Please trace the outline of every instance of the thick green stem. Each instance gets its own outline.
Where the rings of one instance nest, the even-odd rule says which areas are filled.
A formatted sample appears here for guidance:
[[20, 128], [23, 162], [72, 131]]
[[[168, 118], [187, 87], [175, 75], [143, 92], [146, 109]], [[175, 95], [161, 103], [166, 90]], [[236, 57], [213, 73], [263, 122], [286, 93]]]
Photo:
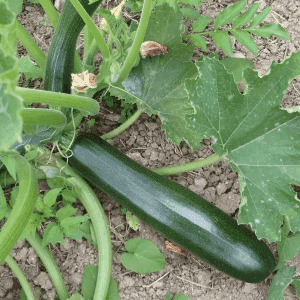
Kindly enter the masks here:
[[[8, 185], [15, 184], [16, 182], [16, 180], [7, 172], [3, 172], [1, 173], [0, 174], [0, 186], [3, 188]], [[37, 180], [41, 179], [45, 179], [46, 177], [45, 172], [41, 170], [39, 170], [33, 174], [34, 176]]]
[[23, 128], [25, 132], [26, 130], [26, 126], [35, 125], [45, 125], [53, 127], [61, 128], [61, 129], [66, 125], [67, 121], [67, 119], [65, 115], [61, 112], [57, 110], [52, 109], [34, 108], [25, 108], [20, 111], [20, 112], [23, 122]]
[[110, 232], [105, 213], [101, 206], [99, 201], [95, 194], [89, 185], [69, 166], [61, 159], [57, 155], [57, 166], [63, 169], [66, 174], [72, 177], [67, 180], [78, 189], [78, 196], [87, 211], [89, 216], [91, 219], [94, 229], [98, 247], [98, 271], [97, 282], [95, 291], [94, 296], [94, 300], [105, 300], [108, 291], [110, 279], [111, 272], [112, 256], [112, 249], [110, 236]]
[[191, 171], [208, 166], [213, 164], [222, 160], [222, 157], [220, 157], [216, 154], [213, 155], [208, 157], [207, 158], [188, 163], [179, 165], [166, 167], [158, 168], [152, 168], [151, 170], [156, 173], [160, 175], [172, 175]]
[[78, 0], [70, 0], [85, 23], [88, 27], [91, 33], [94, 37], [101, 52], [103, 57], [105, 60], [109, 60], [110, 56], [110, 52], [107, 46], [105, 41], [97, 27], [94, 23], [92, 19], [86, 11]]
[[28, 281], [26, 277], [21, 269], [15, 261], [11, 255], [8, 255], [5, 260], [5, 261], [12, 271], [19, 281], [26, 295], [27, 300], [35, 300], [35, 298], [31, 288]]
[[84, 54], [83, 59], [84, 65], [87, 59], [88, 53], [89, 55], [89, 50], [91, 46], [92, 41], [94, 41], [93, 36], [88, 26], [85, 26], [84, 29]]
[[60, 300], [65, 300], [69, 298], [70, 297], [67, 289], [64, 283], [64, 280], [62, 276], [54, 258], [47, 247], [43, 246], [42, 245], [42, 240], [38, 234], [37, 233], [34, 235], [30, 235], [26, 237], [26, 239], [30, 244], [33, 248], [41, 260], [46, 269], [53, 284], [56, 290]]
[[144, 2], [140, 21], [134, 40], [130, 50], [122, 67], [118, 79], [116, 80], [116, 84], [119, 84], [126, 79], [131, 70], [133, 66], [140, 49], [140, 47], [144, 39], [146, 32], [151, 12], [152, 6], [152, 0], [144, 0]]
[[34, 171], [30, 163], [23, 157], [16, 153], [12, 157], [15, 161], [16, 171], [19, 183], [19, 191], [12, 210], [9, 217], [6, 222], [1, 229], [0, 234], [0, 265], [10, 252], [15, 244], [22, 233], [28, 222], [31, 215], [38, 195], [37, 190], [37, 181], [34, 175]]
[[54, 30], [57, 26], [59, 18], [59, 15], [57, 11], [50, 0], [39, 0], [39, 2], [47, 15], [51, 23], [54, 28]]
[[138, 110], [126, 121], [121, 125], [115, 129], [101, 136], [101, 138], [106, 139], [104, 140], [110, 139], [118, 135], [132, 125], [139, 117], [144, 111], [141, 107], [141, 106], [138, 105]]
[[86, 68], [94, 65], [94, 60], [96, 53], [98, 49], [98, 46], [95, 39], [93, 39], [90, 44], [88, 48], [87, 46], [84, 53], [84, 66], [85, 70]]
[[90, 115], [96, 115], [99, 111], [99, 105], [97, 101], [91, 98], [74, 95], [67, 94], [41, 90], [36, 90], [27, 88], [23, 88], [17, 87], [15, 92], [22, 97], [26, 102], [31, 103], [35, 102], [63, 107], [73, 108], [85, 112]]
[[28, 52], [36, 62], [42, 70], [45, 70], [46, 59], [46, 55], [45, 54], [39, 47], [32, 38], [18, 21], [16, 21], [16, 29], [17, 37], [22, 45], [25, 47]]

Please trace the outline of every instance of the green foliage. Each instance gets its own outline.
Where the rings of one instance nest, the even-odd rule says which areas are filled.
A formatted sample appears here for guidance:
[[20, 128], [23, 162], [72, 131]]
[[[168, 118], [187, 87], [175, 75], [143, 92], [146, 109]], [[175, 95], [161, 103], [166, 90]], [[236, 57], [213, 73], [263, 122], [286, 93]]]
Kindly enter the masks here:
[[[93, 299], [96, 286], [97, 278], [98, 267], [93, 265], [87, 265], [85, 269], [83, 274], [82, 285], [81, 290], [82, 288], [82, 294], [84, 298], [84, 300], [91, 300]], [[108, 293], [105, 300], [120, 300], [118, 292], [118, 288], [117, 283], [113, 277], [111, 276], [109, 288]]]
[[272, 281], [269, 289], [268, 296], [268, 300], [284, 300], [283, 292], [286, 288], [292, 281], [292, 277], [297, 267], [293, 266], [285, 266], [277, 272]]
[[24, 57], [19, 59], [19, 72], [24, 73], [25, 79], [27, 80], [29, 79], [34, 80], [38, 78], [44, 78], [44, 73], [42, 69], [38, 67], [36, 67], [32, 61], [31, 61], [29, 56], [27, 55]]
[[138, 239], [133, 239], [129, 240], [125, 243], [125, 247], [129, 253], [123, 253], [120, 259], [121, 263], [126, 269], [142, 274], [155, 272], [160, 270], [166, 266], [167, 264], [163, 256], [160, 252], [156, 245], [152, 242], [148, 240], [144, 239], [140, 239], [136, 238]]
[[[168, 46], [168, 55], [141, 59], [137, 56], [128, 78], [120, 84], [110, 84], [118, 76], [131, 49], [136, 33], [137, 24], [132, 24], [129, 29], [122, 17], [116, 18], [108, 11], [102, 8], [98, 11], [107, 22], [108, 26], [103, 35], [109, 34], [108, 47], [115, 46], [111, 53], [111, 59], [101, 66], [97, 79], [99, 89], [109, 88], [109, 93], [103, 96], [104, 101], [112, 108], [114, 95], [121, 100], [122, 111], [119, 123], [123, 123], [135, 113], [135, 104], [139, 104], [149, 115], [158, 114], [167, 137], [177, 144], [184, 140], [195, 150], [203, 138], [213, 137], [214, 141], [213, 150], [230, 162], [233, 170], [238, 172], [241, 196], [239, 222], [250, 224], [259, 238], [266, 238], [270, 241], [277, 241], [279, 260], [275, 277], [270, 287], [268, 299], [284, 299], [283, 291], [291, 282], [300, 294], [300, 281], [293, 277], [295, 267], [285, 265], [286, 261], [291, 261], [299, 250], [300, 239], [299, 202], [290, 184], [300, 184], [298, 175], [299, 123], [299, 108], [283, 110], [279, 106], [291, 80], [300, 75], [299, 67], [300, 63], [299, 53], [294, 54], [281, 64], [273, 63], [268, 74], [261, 78], [252, 70], [253, 62], [230, 57], [221, 60], [216, 56], [201, 58], [194, 64], [190, 59], [194, 51], [193, 45], [207, 52], [206, 35], [211, 36], [215, 44], [229, 56], [233, 54], [231, 35], [254, 55], [258, 53], [253, 34], [267, 39], [272, 36], [287, 40], [291, 37], [279, 24], [261, 24], [272, 10], [270, 6], [258, 13], [260, 3], [254, 3], [247, 8], [247, 0], [237, 1], [219, 13], [214, 20], [198, 13], [203, 0], [185, 0], [179, 1], [153, 0], [153, 9], [144, 40], [152, 40]], [[34, 126], [26, 138], [22, 137], [25, 128], [19, 113], [26, 105], [16, 91], [18, 72], [24, 73], [26, 79], [44, 78], [44, 72], [33, 64], [28, 55], [21, 59], [16, 59], [16, 28], [14, 18], [23, 9], [20, 1], [0, 2], [0, 80], [2, 84], [0, 90], [0, 152], [8, 151], [19, 141], [19, 146], [26, 148], [25, 159], [47, 174], [47, 182], [51, 190], [37, 197], [34, 210], [19, 240], [36, 232], [47, 219], [52, 218], [45, 230], [43, 245], [50, 243], [55, 246], [57, 242], [63, 243], [65, 236], [75, 239], [85, 237], [96, 246], [93, 225], [87, 216], [73, 216], [78, 210], [70, 205], [76, 201], [77, 191], [70, 186], [68, 179], [58, 167], [39, 161], [41, 157], [38, 147], [47, 141], [56, 142], [61, 134], [48, 127]], [[129, 252], [121, 257], [128, 269], [146, 273], [158, 270], [166, 264], [158, 250], [148, 241], [127, 241], [126, 246]], [[13, 189], [8, 203], [0, 188], [0, 220], [9, 217], [18, 198], [19, 186]], [[0, 159], [12, 177], [17, 180], [16, 166], [11, 156], [6, 154]], [[133, 13], [141, 11], [144, 0], [130, 0], [125, 4]], [[192, 27], [193, 32], [183, 37], [182, 17], [193, 19]], [[108, 299], [119, 299], [116, 283], [112, 277]], [[137, 229], [138, 221], [127, 210], [126, 215], [132, 228]], [[237, 90], [236, 85], [242, 83], [245, 88], [243, 95]], [[68, 299], [87, 299], [77, 293]], [[182, 44], [182, 38], [190, 38], [192, 44]], [[172, 299], [187, 299], [185, 295], [179, 294]], [[86, 94], [90, 98], [97, 89]], [[87, 123], [89, 127], [93, 126], [94, 119]], [[165, 299], [171, 299], [169, 292]], [[154, 249], [148, 254], [147, 249]], [[284, 226], [280, 228], [284, 218]]]
[[139, 219], [129, 211], [127, 209], [126, 214], [126, 219], [132, 229], [136, 231], [137, 229], [138, 231]]
[[172, 298], [171, 294], [169, 291], [165, 296], [164, 300], [187, 300], [189, 299], [186, 295], [182, 294], [178, 294]]

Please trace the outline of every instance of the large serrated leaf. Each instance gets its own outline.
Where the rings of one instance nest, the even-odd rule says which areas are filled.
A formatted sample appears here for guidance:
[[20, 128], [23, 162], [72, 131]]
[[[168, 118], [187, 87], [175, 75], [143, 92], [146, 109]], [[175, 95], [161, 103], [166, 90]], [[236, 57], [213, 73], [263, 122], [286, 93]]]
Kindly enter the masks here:
[[[133, 69], [126, 80], [119, 85], [110, 85], [110, 94], [119, 97], [129, 103], [139, 103], [148, 115], [157, 114], [160, 118], [162, 122], [162, 129], [166, 131], [167, 138], [178, 144], [192, 133], [186, 127], [184, 116], [186, 114], [192, 114], [194, 111], [188, 101], [187, 94], [184, 88], [184, 79], [193, 77], [197, 71], [195, 65], [189, 61], [193, 53], [193, 48], [192, 44], [183, 44], [180, 37], [182, 32], [181, 13], [174, 13], [168, 5], [164, 5], [156, 10], [151, 16], [145, 40], [152, 40], [168, 46], [168, 54], [165, 56], [158, 56], [142, 59], [137, 67]], [[199, 144], [193, 146], [198, 148]]]
[[228, 74], [224, 68], [218, 60], [207, 58], [195, 64], [199, 70], [199, 78], [186, 80], [186, 87], [192, 104], [197, 112], [194, 116], [186, 116], [188, 127], [194, 132], [193, 143], [199, 142], [204, 138], [213, 137], [215, 142], [212, 148], [220, 156], [225, 155], [229, 160], [234, 171], [238, 171], [239, 175], [241, 198], [241, 203], [238, 222], [243, 224], [250, 223], [259, 239], [264, 237], [271, 241], [280, 241], [280, 226], [283, 221], [283, 216], [286, 215], [289, 221], [293, 232], [300, 230], [300, 203], [290, 184], [300, 184], [300, 158], [299, 154], [300, 144], [300, 126], [299, 107], [288, 111], [279, 108], [281, 102], [291, 80], [300, 75], [300, 52], [296, 52], [281, 64], [273, 62], [269, 74], [260, 78], [257, 73], [248, 68], [243, 72], [249, 88], [246, 94], [240, 94], [235, 83], [232, 75]]
[[216, 29], [227, 24], [235, 18], [245, 7], [247, 3], [247, 0], [242, 0], [226, 8], [220, 13], [219, 13], [215, 19], [214, 24], [214, 29]]
[[284, 264], [285, 261], [289, 261], [293, 260], [294, 256], [300, 251], [300, 232], [298, 232], [288, 237], [289, 229], [289, 225], [285, 222], [283, 227], [282, 229], [281, 240], [277, 242], [277, 245], [279, 260], [276, 268], [282, 268]]
[[285, 266], [277, 272], [272, 281], [269, 289], [268, 296], [267, 300], [284, 300], [284, 297], [283, 292], [292, 281], [292, 278], [296, 268], [295, 266]]

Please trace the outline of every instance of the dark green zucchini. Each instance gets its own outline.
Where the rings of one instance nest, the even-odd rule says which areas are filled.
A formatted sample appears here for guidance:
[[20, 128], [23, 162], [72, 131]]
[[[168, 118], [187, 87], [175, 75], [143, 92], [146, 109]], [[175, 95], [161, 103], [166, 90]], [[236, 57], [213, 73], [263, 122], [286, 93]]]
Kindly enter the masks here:
[[275, 258], [270, 250], [263, 241], [257, 239], [253, 232], [243, 225], [238, 225], [236, 221], [210, 203], [188, 189], [147, 169], [135, 162], [102, 139], [92, 134], [87, 134], [77, 137], [72, 147], [73, 155], [69, 160], [72, 167], [85, 178], [134, 214], [159, 232], [182, 246], [219, 270], [240, 280], [251, 283], [258, 283], [268, 277], [275, 268]]
[[[44, 90], [70, 94], [71, 86], [71, 73], [73, 73], [75, 52], [76, 45], [78, 37], [85, 24], [81, 17], [76, 10], [70, 1], [71, 0], [65, 0], [58, 24], [54, 34], [52, 40], [47, 57], [46, 64], [45, 73]], [[92, 15], [103, 0], [100, 0], [90, 5], [88, 0], [78, 0], [85, 9], [89, 15]]]

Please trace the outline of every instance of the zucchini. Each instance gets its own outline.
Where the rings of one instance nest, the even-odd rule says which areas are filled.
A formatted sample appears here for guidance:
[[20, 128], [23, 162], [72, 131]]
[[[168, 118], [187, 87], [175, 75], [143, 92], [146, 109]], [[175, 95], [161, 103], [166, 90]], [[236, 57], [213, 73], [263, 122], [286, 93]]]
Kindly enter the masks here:
[[[44, 90], [70, 94], [71, 88], [71, 73], [73, 73], [75, 52], [75, 49], [78, 37], [85, 24], [83, 20], [69, 0], [65, 0], [58, 24], [52, 39], [46, 61]], [[88, 0], [78, 0], [90, 16], [94, 13], [102, 1], [100, 0], [90, 5]]]
[[257, 238], [253, 232], [243, 225], [238, 225], [236, 221], [210, 203], [188, 189], [141, 166], [101, 138], [91, 134], [85, 134], [77, 137], [72, 147], [73, 155], [69, 160], [72, 167], [85, 178], [134, 214], [159, 232], [182, 246], [217, 269], [239, 280], [251, 283], [257, 283], [267, 278], [275, 268], [275, 259], [272, 253], [265, 243]]

